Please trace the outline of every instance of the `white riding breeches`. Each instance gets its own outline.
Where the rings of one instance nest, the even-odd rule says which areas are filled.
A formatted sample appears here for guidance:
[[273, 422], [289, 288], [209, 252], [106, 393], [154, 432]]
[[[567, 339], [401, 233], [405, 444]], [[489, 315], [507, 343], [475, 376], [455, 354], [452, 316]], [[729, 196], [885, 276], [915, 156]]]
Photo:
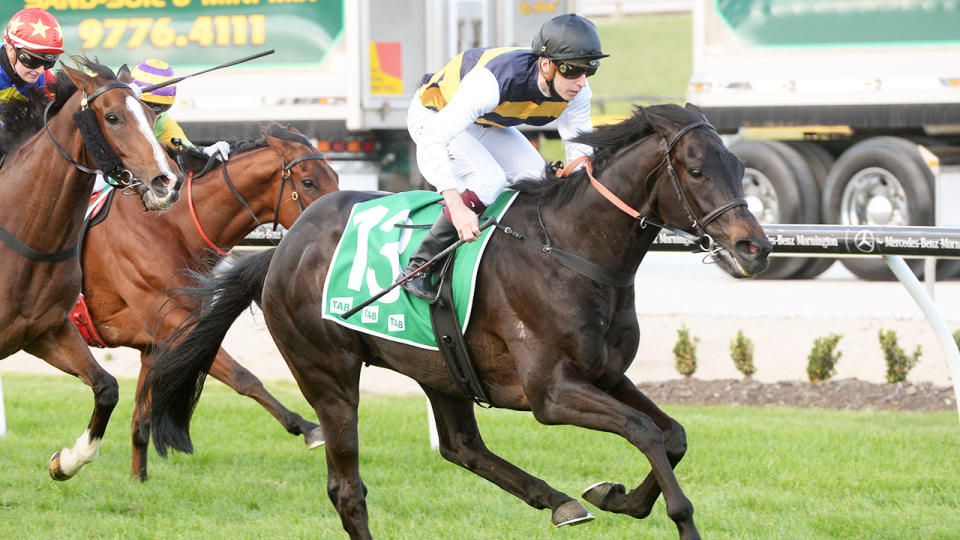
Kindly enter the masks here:
[[[532, 178], [543, 178], [545, 160], [522, 133], [514, 127], [484, 127], [478, 124], [472, 124], [448, 142], [448, 155], [457, 189], [461, 193], [466, 190], [472, 190], [485, 205], [492, 204], [500, 193], [518, 180]], [[437, 164], [428, 162], [431, 153], [418, 151], [424, 136], [425, 126], [437, 113], [423, 106], [418, 100], [413, 99], [408, 114], [408, 127], [412, 138], [418, 146], [417, 159], [418, 166], [422, 172], [444, 169]], [[427, 181], [436, 186], [436, 179], [426, 177]]]

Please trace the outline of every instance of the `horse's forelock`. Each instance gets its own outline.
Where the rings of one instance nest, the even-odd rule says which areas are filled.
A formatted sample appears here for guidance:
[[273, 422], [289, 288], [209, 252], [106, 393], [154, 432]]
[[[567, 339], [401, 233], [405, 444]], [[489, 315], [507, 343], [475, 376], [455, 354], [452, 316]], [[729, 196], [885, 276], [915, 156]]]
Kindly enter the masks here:
[[313, 143], [303, 134], [297, 131], [292, 131], [291, 126], [272, 122], [261, 126], [261, 132], [264, 136], [268, 136], [287, 141], [298, 143], [309, 147], [313, 147]]
[[95, 75], [96, 76], [110, 81], [117, 80], [117, 75], [108, 67], [100, 63], [96, 57], [92, 59], [89, 58], [84, 55], [73, 55], [71, 57], [77, 66], [86, 71]]

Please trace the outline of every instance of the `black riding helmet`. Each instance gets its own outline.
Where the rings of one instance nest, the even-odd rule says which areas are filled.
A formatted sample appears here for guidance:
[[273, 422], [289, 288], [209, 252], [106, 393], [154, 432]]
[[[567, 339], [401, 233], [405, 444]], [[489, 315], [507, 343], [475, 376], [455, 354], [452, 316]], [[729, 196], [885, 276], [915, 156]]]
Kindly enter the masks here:
[[545, 22], [533, 40], [532, 47], [534, 54], [554, 60], [595, 59], [603, 58], [609, 55], [602, 52], [599, 34], [594, 24], [584, 17], [572, 13], [555, 17]]

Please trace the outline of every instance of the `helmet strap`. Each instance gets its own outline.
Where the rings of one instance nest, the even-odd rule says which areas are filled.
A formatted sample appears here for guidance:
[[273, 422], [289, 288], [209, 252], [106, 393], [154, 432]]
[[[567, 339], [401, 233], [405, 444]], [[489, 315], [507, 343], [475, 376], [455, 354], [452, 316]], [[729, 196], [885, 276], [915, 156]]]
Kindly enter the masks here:
[[[10, 78], [14, 85], [18, 87], [22, 87], [27, 86], [28, 83], [21, 78], [15, 69], [16, 57], [16, 49], [12, 47], [8, 44], [4, 44], [2, 48], [3, 50], [2, 58], [0, 58], [0, 65]], [[14, 58], [13, 62], [10, 61], [6, 51], [13, 50], [14, 52]]]
[[541, 68], [538, 59], [538, 69], [543, 76], [548, 88], [551, 98], [556, 99], [563, 99], [558, 93], [555, 88], [554, 81], [558, 72], [555, 64], [551, 59], [549, 63], [550, 66], [548, 70], [544, 70]]

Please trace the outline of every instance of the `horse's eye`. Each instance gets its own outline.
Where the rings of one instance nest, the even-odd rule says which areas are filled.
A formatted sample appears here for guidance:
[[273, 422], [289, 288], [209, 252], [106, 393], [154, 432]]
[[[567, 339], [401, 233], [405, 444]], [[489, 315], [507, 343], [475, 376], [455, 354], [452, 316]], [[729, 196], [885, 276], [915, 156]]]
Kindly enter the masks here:
[[696, 178], [700, 178], [704, 175], [703, 174], [701, 169], [697, 167], [693, 167], [689, 169], [688, 168], [688, 172], [692, 177]]
[[303, 185], [306, 187], [314, 187], [315, 185], [312, 179], [306, 178], [302, 180]]
[[120, 118], [117, 114], [113, 113], [107, 113], [104, 118], [105, 118], [106, 122], [112, 125], [116, 125], [120, 122]]

